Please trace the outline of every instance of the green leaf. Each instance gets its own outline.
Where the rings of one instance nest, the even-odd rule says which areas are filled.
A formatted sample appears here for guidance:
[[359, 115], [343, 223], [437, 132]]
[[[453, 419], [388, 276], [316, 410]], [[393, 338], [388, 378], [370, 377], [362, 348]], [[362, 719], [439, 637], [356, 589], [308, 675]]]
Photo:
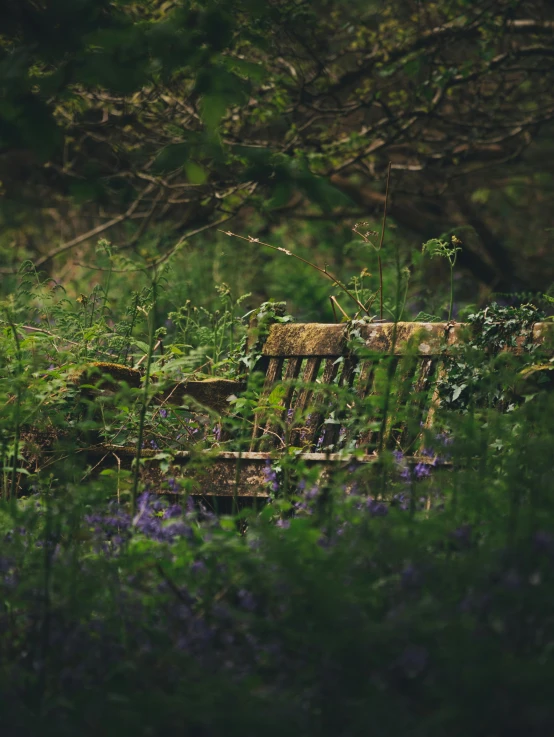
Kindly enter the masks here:
[[201, 103], [201, 112], [202, 118], [207, 127], [211, 129], [217, 128], [222, 119], [225, 114], [227, 107], [227, 103], [223, 95], [217, 94], [211, 94], [204, 97]]
[[194, 161], [188, 161], [184, 166], [187, 177], [191, 184], [203, 184], [207, 181], [208, 175], [205, 169]]
[[190, 149], [188, 143], [182, 143], [178, 144], [171, 144], [162, 149], [158, 155], [153, 165], [153, 172], [160, 173], [166, 171], [173, 171], [185, 165], [189, 160], [189, 153]]

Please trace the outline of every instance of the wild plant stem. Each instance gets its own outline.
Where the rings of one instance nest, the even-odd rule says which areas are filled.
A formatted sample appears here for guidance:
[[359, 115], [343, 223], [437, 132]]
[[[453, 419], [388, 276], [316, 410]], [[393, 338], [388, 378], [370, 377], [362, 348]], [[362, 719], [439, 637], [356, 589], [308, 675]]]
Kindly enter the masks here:
[[380, 319], [383, 320], [384, 295], [383, 294], [383, 273], [381, 253], [383, 246], [386, 226], [388, 201], [390, 180], [392, 162], [389, 161], [387, 172], [386, 189], [384, 206], [382, 227], [378, 252], [378, 263], [380, 287]]
[[150, 314], [149, 339], [142, 400], [139, 418], [139, 423], [133, 483], [132, 492], [132, 511], [133, 517], [136, 513], [136, 506], [140, 474], [140, 463], [142, 446], [144, 434], [145, 419], [147, 410], [151, 368], [156, 330], [157, 283], [155, 278], [152, 283], [152, 297], [153, 295], [152, 308]]
[[384, 303], [383, 296], [383, 277], [382, 260], [380, 251], [379, 250], [378, 257], [379, 278], [380, 284], [379, 292], [380, 312], [380, 319], [383, 320]]
[[287, 249], [271, 245], [251, 236], [246, 237], [228, 231], [218, 230], [228, 236], [238, 238], [251, 243], [256, 243], [267, 247], [273, 250], [282, 252], [311, 267], [328, 278], [348, 296], [364, 313], [369, 314], [368, 310], [364, 306], [346, 286], [337, 278], [333, 274], [314, 263], [309, 261]]
[[14, 412], [14, 442], [12, 472], [11, 483], [9, 497], [14, 501], [16, 490], [17, 468], [19, 449], [20, 436], [21, 414], [22, 381], [23, 371], [23, 363], [22, 359], [21, 346], [17, 329], [10, 314], [6, 312], [7, 321], [12, 331], [16, 348], [17, 370], [16, 392]]
[[450, 300], [448, 317], [448, 321], [450, 322], [452, 318], [453, 302], [453, 265], [454, 267], [453, 263], [450, 268]]

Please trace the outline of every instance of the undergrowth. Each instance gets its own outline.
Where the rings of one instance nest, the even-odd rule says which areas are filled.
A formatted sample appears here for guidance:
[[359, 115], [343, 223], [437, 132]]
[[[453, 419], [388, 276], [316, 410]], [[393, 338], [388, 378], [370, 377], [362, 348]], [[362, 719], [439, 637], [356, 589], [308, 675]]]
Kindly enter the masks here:
[[[234, 398], [229, 422], [187, 401], [172, 405], [155, 400], [164, 389], [185, 378], [222, 376], [239, 379], [263, 361], [261, 349], [270, 321], [289, 321], [282, 304], [270, 303], [241, 320], [241, 302], [222, 286], [220, 313], [212, 314], [186, 304], [154, 319], [156, 296], [152, 287], [131, 294], [121, 314], [111, 313], [108, 285], [72, 301], [57, 282], [42, 281], [30, 266], [22, 272], [19, 291], [3, 305], [0, 345], [0, 463], [2, 470], [0, 517], [0, 720], [3, 735], [241, 735], [364, 735], [441, 737], [543, 735], [553, 732], [554, 552], [553, 398], [549, 389], [552, 361], [528, 349], [517, 357], [500, 350], [512, 341], [530, 347], [530, 326], [541, 317], [536, 310], [491, 307], [469, 319], [476, 330], [441, 383], [444, 400], [431, 425], [420, 427], [415, 405], [423, 397], [407, 373], [413, 354], [393, 373], [391, 356], [376, 370], [376, 392], [360, 398], [333, 384], [324, 400], [332, 411], [323, 438], [334, 438], [331, 449], [349, 451], [352, 460], [325, 479], [298, 458], [310, 412], [283, 421], [280, 392], [264, 397], [255, 378]], [[269, 498], [243, 508], [212, 508], [192, 497], [190, 481], [175, 474], [171, 456], [183, 447], [197, 455], [208, 447], [239, 449], [259, 412], [273, 423], [283, 451], [264, 470]], [[163, 472], [144, 487], [134, 469], [92, 461], [86, 451], [109, 443], [141, 449], [141, 471], [154, 459]], [[102, 361], [146, 372], [153, 379], [148, 386], [102, 379]], [[361, 463], [363, 454], [379, 449], [370, 433], [386, 433], [387, 444], [376, 463]], [[343, 435], [332, 434], [334, 421], [346, 428]], [[352, 439], [368, 430], [363, 448]], [[95, 361], [100, 365], [87, 375], [81, 369]], [[367, 355], [360, 352], [358, 380]]]

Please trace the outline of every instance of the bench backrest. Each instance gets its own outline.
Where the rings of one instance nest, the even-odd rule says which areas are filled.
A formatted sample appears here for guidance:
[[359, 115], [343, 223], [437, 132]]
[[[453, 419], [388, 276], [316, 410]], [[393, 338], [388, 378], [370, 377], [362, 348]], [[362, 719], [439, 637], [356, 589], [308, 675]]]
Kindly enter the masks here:
[[[361, 448], [368, 452], [387, 446], [400, 448], [405, 452], [415, 452], [424, 426], [430, 426], [438, 402], [437, 380], [445, 374], [445, 359], [462, 344], [466, 325], [449, 323], [400, 323], [378, 324], [302, 324], [278, 323], [271, 325], [256, 370], [263, 372], [263, 386], [260, 407], [254, 416], [250, 438], [241, 436], [238, 447], [242, 450], [264, 451], [293, 446], [308, 452]], [[244, 382], [222, 379], [183, 381], [162, 389], [155, 397], [155, 402], [181, 405], [188, 397], [223, 414], [233, 409], [228, 400], [231, 394], [239, 395], [247, 386]], [[143, 379], [139, 370], [112, 364], [96, 363], [93, 367], [102, 374], [138, 387]], [[532, 340], [540, 352], [552, 355], [554, 324], [538, 323], [534, 326]], [[355, 403], [362, 403], [358, 425], [355, 419]], [[519, 352], [517, 345], [507, 350]], [[221, 441], [229, 437], [222, 433]], [[110, 388], [109, 380], [104, 388]]]
[[[447, 323], [400, 323], [395, 324], [332, 325], [318, 324], [276, 324], [271, 326], [263, 351], [265, 377], [262, 395], [271, 399], [277, 385], [281, 388], [271, 408], [258, 413], [254, 422], [250, 450], [268, 450], [287, 445], [302, 447], [306, 451], [337, 451], [346, 444], [371, 450], [387, 445], [413, 451], [422, 427], [430, 424], [437, 401], [436, 381], [444, 372], [444, 360], [461, 341], [466, 325]], [[364, 402], [364, 426], [348, 427], [349, 406], [336, 400], [341, 388], [350, 389], [351, 397]], [[536, 324], [532, 340], [538, 345], [544, 344], [552, 334], [552, 325]]]

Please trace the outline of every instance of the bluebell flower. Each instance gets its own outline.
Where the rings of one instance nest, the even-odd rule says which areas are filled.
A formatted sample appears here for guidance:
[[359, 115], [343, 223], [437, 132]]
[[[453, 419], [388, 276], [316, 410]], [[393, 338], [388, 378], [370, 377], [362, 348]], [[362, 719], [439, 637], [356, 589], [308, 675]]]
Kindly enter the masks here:
[[427, 665], [429, 656], [426, 648], [422, 646], [412, 644], [407, 646], [401, 655], [395, 662], [395, 666], [403, 671], [403, 674], [409, 678], [414, 678], [420, 675]]
[[421, 581], [421, 575], [419, 571], [411, 564], [407, 564], [401, 572], [401, 582], [403, 586], [408, 587], [412, 587], [418, 585]]
[[451, 533], [451, 538], [455, 541], [462, 547], [466, 548], [470, 547], [471, 543], [472, 526], [468, 524], [463, 524]]
[[168, 487], [171, 492], [175, 493], [179, 492], [180, 488], [180, 487], [175, 477], [170, 477], [168, 480]]
[[413, 470], [414, 477], [419, 480], [426, 478], [430, 476], [430, 472], [429, 465], [424, 463], [417, 463]]
[[276, 471], [272, 467], [269, 458], [266, 462], [263, 472], [264, 474], [265, 482], [270, 485], [270, 487], [273, 492], [277, 492], [279, 488]]
[[241, 607], [248, 611], [253, 611], [256, 607], [256, 603], [255, 599], [251, 593], [245, 589], [242, 589], [238, 591], [238, 596]]
[[394, 495], [392, 500], [392, 504], [400, 508], [401, 510], [406, 511], [410, 508], [410, 498], [405, 492], [401, 492]]
[[408, 481], [414, 480], [419, 481], [429, 477], [430, 475], [430, 469], [429, 464], [420, 462], [411, 468], [407, 466], [402, 469], [400, 476], [403, 480]]
[[181, 506], [177, 504], [172, 504], [165, 509], [163, 513], [163, 519], [170, 519], [182, 516], [183, 510]]
[[502, 580], [503, 585], [507, 588], [512, 590], [516, 590], [521, 588], [522, 580], [521, 576], [515, 569], [510, 569], [503, 575]]
[[554, 535], [548, 531], [540, 530], [535, 533], [533, 541], [535, 546], [539, 551], [544, 552], [551, 552], [554, 548]]
[[366, 502], [366, 506], [371, 516], [376, 517], [386, 516], [388, 513], [388, 508], [385, 504], [374, 499], [370, 497]]

